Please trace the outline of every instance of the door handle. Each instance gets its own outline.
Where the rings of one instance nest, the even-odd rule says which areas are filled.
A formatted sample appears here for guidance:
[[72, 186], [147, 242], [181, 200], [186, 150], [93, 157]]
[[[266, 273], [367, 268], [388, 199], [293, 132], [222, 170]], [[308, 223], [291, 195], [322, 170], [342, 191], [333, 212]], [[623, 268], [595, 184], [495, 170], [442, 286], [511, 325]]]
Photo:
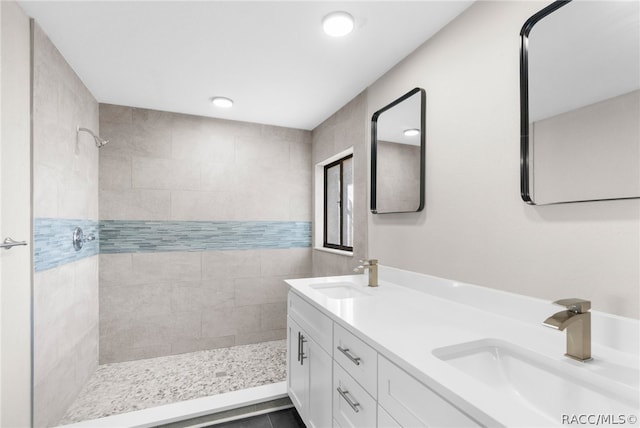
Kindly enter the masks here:
[[0, 248], [5, 248], [3, 249], [8, 250], [15, 246], [24, 246], [28, 245], [26, 241], [16, 241], [9, 237], [7, 237], [0, 246]]

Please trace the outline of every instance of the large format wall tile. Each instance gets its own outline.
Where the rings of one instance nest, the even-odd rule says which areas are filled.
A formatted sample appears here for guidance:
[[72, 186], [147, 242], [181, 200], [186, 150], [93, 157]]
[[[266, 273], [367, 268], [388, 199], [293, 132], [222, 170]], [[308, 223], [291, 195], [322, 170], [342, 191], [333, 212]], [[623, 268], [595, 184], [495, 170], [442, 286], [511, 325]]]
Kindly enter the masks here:
[[98, 365], [98, 241], [88, 241], [82, 250], [76, 251], [71, 244], [74, 226], [81, 226], [86, 234], [93, 233], [98, 237], [98, 188], [99, 154], [92, 137], [85, 133], [78, 133], [75, 127], [80, 126], [99, 132], [98, 104], [40, 27], [36, 23], [33, 35], [33, 193], [34, 245], [33, 315], [34, 321], [33, 341], [34, 361], [34, 427], [55, 426]]
[[[107, 363], [264, 341], [280, 339], [285, 337], [287, 287], [283, 279], [310, 275], [311, 249], [307, 248], [251, 250], [125, 254], [100, 254], [100, 363]], [[274, 268], [271, 264], [278, 264], [279, 268]]]
[[[311, 132], [242, 122], [237, 122], [102, 104], [100, 121], [101, 135], [111, 142], [100, 151], [101, 164], [100, 179], [100, 219], [127, 220], [228, 220], [283, 221], [287, 220], [310, 221], [311, 193], [307, 183], [311, 183]], [[166, 201], [158, 200], [160, 190], [167, 190]], [[152, 209], [158, 203], [157, 212]]]
[[106, 363], [279, 339], [286, 337], [286, 278], [311, 274], [311, 134], [307, 131], [110, 105], [100, 105], [100, 132], [111, 141], [100, 153], [100, 291], [100, 361]]

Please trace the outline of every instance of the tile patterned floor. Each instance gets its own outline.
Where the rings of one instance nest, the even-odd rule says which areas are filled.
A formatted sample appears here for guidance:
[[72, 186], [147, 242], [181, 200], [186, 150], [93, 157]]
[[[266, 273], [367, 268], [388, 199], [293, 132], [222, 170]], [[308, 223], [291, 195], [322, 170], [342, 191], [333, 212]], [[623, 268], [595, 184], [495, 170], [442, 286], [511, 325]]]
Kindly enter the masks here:
[[118, 414], [141, 409], [283, 381], [286, 377], [286, 340], [281, 340], [252, 345], [245, 345], [164, 357], [102, 365], [98, 368], [60, 422], [61, 425]]
[[210, 426], [205, 428], [305, 428], [305, 426], [297, 412], [294, 408], [281, 410], [266, 414]]

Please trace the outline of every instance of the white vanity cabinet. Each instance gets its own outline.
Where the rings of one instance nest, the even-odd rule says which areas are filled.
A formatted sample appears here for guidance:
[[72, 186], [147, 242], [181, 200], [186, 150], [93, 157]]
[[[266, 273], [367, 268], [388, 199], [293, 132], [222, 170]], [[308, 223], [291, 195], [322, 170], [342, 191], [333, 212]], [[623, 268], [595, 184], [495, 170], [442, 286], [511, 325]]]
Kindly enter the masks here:
[[319, 311], [290, 292], [288, 301], [287, 334], [288, 345], [287, 350], [287, 384], [288, 394], [303, 420], [308, 428], [324, 428], [332, 426], [332, 358], [329, 352], [332, 339], [332, 326], [333, 322]]
[[324, 428], [331, 427], [344, 428], [453, 427], [473, 427], [479, 425], [446, 400], [380, 354], [375, 348], [291, 291], [288, 300], [288, 324], [287, 385], [288, 393], [297, 410], [308, 428]]
[[[379, 413], [379, 422], [385, 421], [384, 426], [421, 427], [476, 427], [481, 426], [428, 387], [421, 383], [384, 357], [379, 354], [378, 359], [378, 395]], [[380, 422], [379, 426], [383, 426]]]

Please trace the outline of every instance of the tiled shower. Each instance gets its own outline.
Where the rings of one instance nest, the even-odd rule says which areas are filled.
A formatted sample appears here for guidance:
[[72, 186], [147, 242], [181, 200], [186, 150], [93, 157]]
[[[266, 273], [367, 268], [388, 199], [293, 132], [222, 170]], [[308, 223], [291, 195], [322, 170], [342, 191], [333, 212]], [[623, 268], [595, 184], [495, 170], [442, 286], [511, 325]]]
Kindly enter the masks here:
[[[34, 233], [35, 237], [34, 312], [34, 426], [54, 426], [99, 365], [286, 338], [286, 286], [282, 279], [311, 275], [311, 131], [221, 120], [98, 103], [37, 24], [34, 41]], [[71, 244], [72, 229], [79, 227], [96, 237], [77, 252]], [[110, 142], [98, 150], [88, 135], [77, 133], [76, 126], [92, 129]]]
[[286, 278], [311, 273], [310, 174], [310, 132], [108, 105], [100, 105], [100, 134], [111, 141], [100, 153], [100, 362], [105, 363], [152, 357], [285, 338]]

